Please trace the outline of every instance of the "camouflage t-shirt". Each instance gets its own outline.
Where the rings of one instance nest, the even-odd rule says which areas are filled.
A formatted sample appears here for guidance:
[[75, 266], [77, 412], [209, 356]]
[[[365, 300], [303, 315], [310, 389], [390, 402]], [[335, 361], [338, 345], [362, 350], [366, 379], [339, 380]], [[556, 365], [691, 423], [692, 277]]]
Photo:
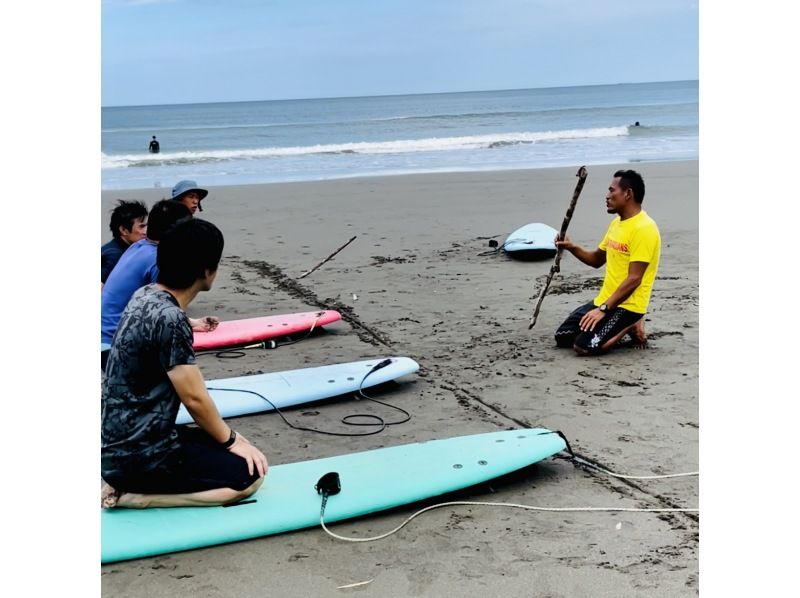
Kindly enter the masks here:
[[174, 425], [180, 401], [166, 373], [177, 365], [194, 364], [193, 336], [188, 319], [173, 296], [151, 284], [136, 291], [124, 311], [112, 342], [102, 388], [101, 471], [103, 476], [122, 476], [152, 470], [162, 464], [169, 454], [180, 447]]

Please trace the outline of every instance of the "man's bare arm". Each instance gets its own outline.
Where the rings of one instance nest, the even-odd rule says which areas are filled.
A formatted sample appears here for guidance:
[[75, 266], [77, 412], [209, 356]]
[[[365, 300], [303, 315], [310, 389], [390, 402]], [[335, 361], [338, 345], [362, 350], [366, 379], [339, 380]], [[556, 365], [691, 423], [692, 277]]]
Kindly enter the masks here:
[[230, 435], [230, 428], [222, 419], [206, 388], [203, 378], [198, 366], [191, 364], [175, 366], [167, 374], [181, 401], [199, 426], [218, 442], [223, 443], [227, 441]]
[[[196, 423], [215, 440], [221, 444], [226, 442], [231, 436], [231, 428], [224, 422], [208, 392], [200, 370], [196, 365], [185, 364], [174, 367], [168, 372], [168, 376], [180, 399]], [[234, 444], [227, 450], [246, 460], [250, 474], [255, 467], [261, 476], [266, 475], [268, 464], [265, 455], [242, 436], [237, 434]]]
[[[641, 283], [645, 271], [648, 265], [646, 262], [630, 262], [629, 267], [628, 276], [605, 302], [609, 309], [613, 309], [625, 301]], [[594, 330], [597, 324], [607, 315], [598, 308], [594, 308], [585, 314], [581, 319], [579, 323], [580, 329], [584, 331], [590, 331]]]
[[624, 281], [619, 286], [606, 301], [606, 303], [610, 309], [616, 307], [625, 301], [640, 285], [646, 270], [649, 264], [646, 262], [640, 262], [630, 262], [629, 266], [628, 275]]
[[585, 264], [595, 268], [603, 266], [606, 262], [606, 252], [598, 248], [592, 251], [587, 250], [575, 244], [567, 237], [563, 241], [556, 240], [555, 243], [558, 248], [569, 251], [578, 259]]

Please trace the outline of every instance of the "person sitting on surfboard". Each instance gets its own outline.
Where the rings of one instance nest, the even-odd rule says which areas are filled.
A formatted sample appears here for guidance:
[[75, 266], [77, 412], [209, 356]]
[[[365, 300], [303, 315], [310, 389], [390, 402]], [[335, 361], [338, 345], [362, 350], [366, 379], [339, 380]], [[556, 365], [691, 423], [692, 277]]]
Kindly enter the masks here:
[[[193, 333], [185, 310], [199, 293], [210, 290], [214, 282], [224, 243], [222, 232], [208, 221], [188, 219], [178, 223], [162, 237], [157, 250], [158, 277], [156, 283], [145, 286], [136, 291], [122, 314], [119, 330], [111, 346], [105, 377], [102, 384], [101, 439], [102, 506], [136, 508], [182, 506], [207, 506], [233, 503], [251, 495], [260, 487], [269, 467], [265, 455], [243, 436], [233, 431], [221, 417], [207, 390], [193, 350]], [[176, 426], [175, 421], [181, 403], [185, 406], [199, 427]]]
[[194, 215], [199, 209], [202, 213], [203, 209], [200, 202], [208, 195], [208, 191], [198, 187], [196, 182], [191, 180], [182, 180], [175, 185], [172, 190], [172, 199], [183, 203], [190, 211]]
[[112, 240], [101, 247], [101, 288], [106, 281], [110, 273], [123, 254], [131, 244], [145, 238], [147, 229], [147, 207], [142, 201], [132, 201], [118, 200], [118, 204], [111, 213], [110, 228], [113, 236]]
[[160, 145], [156, 138], [155, 134], [151, 140], [149, 144], [149, 152], [152, 153], [159, 153], [160, 151]]
[[606, 196], [606, 208], [608, 213], [616, 215], [597, 249], [590, 251], [576, 245], [567, 238], [555, 241], [558, 248], [567, 250], [584, 263], [596, 268], [606, 265], [604, 281], [599, 293], [593, 300], [574, 310], [554, 333], [558, 347], [572, 347], [579, 355], [595, 355], [611, 349], [627, 334], [631, 336], [634, 346], [640, 348], [646, 346], [644, 319], [659, 264], [661, 243], [659, 230], [655, 222], [641, 207], [645, 192], [645, 184], [640, 174], [632, 170], [619, 170], [614, 174]]
[[[161, 200], [154, 205], [149, 214], [147, 234], [146, 238], [136, 242], [124, 253], [110, 274], [101, 292], [101, 344], [110, 344], [117, 329], [120, 318], [125, 307], [136, 290], [145, 285], [156, 281], [159, 270], [157, 265], [156, 254], [159, 241], [168, 228], [182, 218], [192, 218], [189, 210], [181, 203], [171, 200]], [[215, 330], [220, 320], [212, 315], [197, 319], [189, 318], [193, 330], [203, 332]], [[108, 349], [101, 351], [101, 368], [105, 370], [105, 362], [108, 356]]]

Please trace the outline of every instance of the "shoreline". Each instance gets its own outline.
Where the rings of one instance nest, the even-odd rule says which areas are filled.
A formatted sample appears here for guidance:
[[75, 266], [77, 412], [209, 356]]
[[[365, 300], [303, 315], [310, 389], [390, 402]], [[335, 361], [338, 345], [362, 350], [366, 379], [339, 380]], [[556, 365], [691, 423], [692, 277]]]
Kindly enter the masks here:
[[[198, 216], [217, 224], [225, 236], [225, 249], [213, 290], [201, 294], [188, 310], [193, 318], [211, 313], [228, 319], [329, 308], [348, 316], [318, 336], [272, 351], [252, 351], [239, 359], [197, 358], [206, 380], [393, 355], [411, 356], [422, 368], [376, 398], [408, 409], [412, 421], [371, 436], [344, 439], [294, 431], [269, 413], [235, 419], [235, 427], [260, 447], [273, 465], [380, 447], [495, 430], [539, 426], [564, 432], [574, 451], [615, 472], [632, 476], [697, 471], [699, 458], [699, 359], [698, 160], [587, 165], [589, 174], [567, 234], [583, 246], [597, 245], [611, 218], [604, 209], [604, 192], [616, 167], [641, 171], [647, 187], [643, 208], [657, 221], [663, 238], [661, 263], [646, 320], [650, 349], [619, 349], [601, 357], [582, 358], [554, 346], [552, 333], [570, 310], [596, 294], [603, 275], [566, 254], [532, 331], [526, 327], [539, 287], [553, 262], [519, 262], [503, 254], [480, 256], [490, 239], [502, 240], [522, 224], [541, 221], [558, 229], [576, 184], [577, 165], [553, 168], [397, 175], [286, 183], [211, 186]], [[367, 587], [384, 596], [442, 596], [458, 591], [528, 595], [534, 583], [541, 594], [580, 595], [675, 596], [699, 591], [698, 517], [684, 514], [606, 513], [517, 513], [497, 508], [434, 509], [385, 542], [339, 545], [317, 528], [102, 567], [102, 591], [118, 596], [260, 595], [267, 586], [276, 595], [335, 595], [339, 586], [374, 579]], [[698, 506], [700, 486], [696, 478], [629, 482], [585, 471], [560, 457], [546, 460], [521, 478], [469, 490], [463, 499], [560, 507], [609, 506]], [[339, 429], [341, 418], [365, 407], [347, 397], [307, 409], [290, 410], [286, 417], [317, 428]], [[370, 536], [391, 529], [417, 509], [405, 508], [336, 524], [337, 534]], [[101, 192], [102, 240], [109, 238], [108, 213], [116, 198], [142, 199], [151, 207], [169, 188]], [[309, 277], [296, 279], [355, 234], [358, 239]]]
[[[200, 186], [209, 189], [227, 189], [233, 187], [255, 187], [281, 185], [295, 185], [333, 183], [339, 181], [367, 181], [377, 179], [392, 179], [408, 177], [470, 176], [468, 175], [484, 176], [521, 173], [533, 173], [551, 170], [578, 169], [581, 165], [596, 172], [606, 167], [610, 169], [629, 168], [633, 170], [640, 170], [641, 166], [680, 164], [699, 164], [699, 160], [695, 158], [677, 158], [673, 160], [639, 160], [631, 162], [605, 162], [601, 164], [591, 164], [587, 163], [568, 165], [515, 168], [496, 168], [460, 170], [434, 170], [430, 171], [365, 174], [327, 178], [290, 181], [274, 181], [258, 183], [232, 183], [221, 185], [205, 185], [195, 177]], [[140, 192], [149, 194], [153, 192], [164, 192], [168, 195], [171, 187], [127, 187], [116, 189], [101, 189], [101, 201], [105, 201], [110, 193], [123, 193]]]
[[[344, 175], [327, 177], [315, 179], [305, 179], [278, 181], [271, 181], [206, 185], [207, 188], [219, 188], [245, 186], [332, 182], [334, 181], [431, 175], [436, 176], [440, 175], [479, 174], [496, 174], [521, 171], [528, 172], [566, 168], [576, 168], [580, 165], [545, 165], [541, 166], [522, 166], [518, 167], [477, 169], [473, 168], [465, 169], [449, 169], [435, 170]], [[619, 162], [585, 163], [581, 165], [598, 169], [607, 166], [614, 166], [636, 170], [638, 165], [682, 163], [687, 162], [698, 162], [697, 158], [685, 158], [642, 160]], [[165, 190], [169, 194], [170, 186], [155, 186], [149, 187], [135, 187], [101, 188], [101, 193], [140, 191]]]

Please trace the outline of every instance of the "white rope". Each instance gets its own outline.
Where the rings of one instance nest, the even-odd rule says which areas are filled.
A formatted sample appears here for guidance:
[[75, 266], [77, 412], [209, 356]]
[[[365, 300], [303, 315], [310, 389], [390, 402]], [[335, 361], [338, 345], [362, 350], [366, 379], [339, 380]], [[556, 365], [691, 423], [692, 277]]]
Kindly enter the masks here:
[[640, 476], [634, 476], [618, 474], [592, 464], [576, 456], [572, 456], [573, 459], [581, 464], [611, 476], [624, 479], [639, 480], [644, 480], [661, 479], [682, 477], [697, 476], [699, 475], [699, 471], [671, 474], [658, 475]]
[[368, 542], [383, 539], [395, 533], [401, 529], [416, 517], [427, 511], [446, 506], [486, 506], [518, 508], [528, 510], [554, 512], [638, 512], [661, 513], [694, 512], [699, 512], [698, 508], [636, 508], [614, 507], [541, 507], [511, 503], [482, 502], [466, 501], [455, 501], [437, 504], [422, 509], [413, 514], [393, 530], [377, 536], [365, 538], [352, 538], [339, 535], [329, 530], [324, 523], [323, 513], [320, 514], [320, 524], [324, 531], [331, 536], [337, 539], [350, 542]]
[[[527, 510], [550, 512], [642, 512], [657, 513], [700, 512], [695, 508], [635, 508], [613, 507], [541, 507], [511, 503], [480, 502], [470, 501], [455, 501], [433, 505], [422, 509], [413, 514], [393, 530], [377, 536], [366, 538], [353, 538], [341, 536], [329, 530], [326, 526], [324, 520], [324, 503], [320, 515], [320, 524], [325, 532], [336, 539], [352, 542], [368, 542], [383, 539], [397, 532], [415, 518], [427, 511], [446, 506], [490, 506], [516, 508]], [[699, 471], [660, 475], [632, 476], [618, 474], [597, 466], [573, 455], [573, 459], [583, 465], [605, 474], [618, 478], [636, 480], [648, 480], [695, 476], [699, 476]]]

